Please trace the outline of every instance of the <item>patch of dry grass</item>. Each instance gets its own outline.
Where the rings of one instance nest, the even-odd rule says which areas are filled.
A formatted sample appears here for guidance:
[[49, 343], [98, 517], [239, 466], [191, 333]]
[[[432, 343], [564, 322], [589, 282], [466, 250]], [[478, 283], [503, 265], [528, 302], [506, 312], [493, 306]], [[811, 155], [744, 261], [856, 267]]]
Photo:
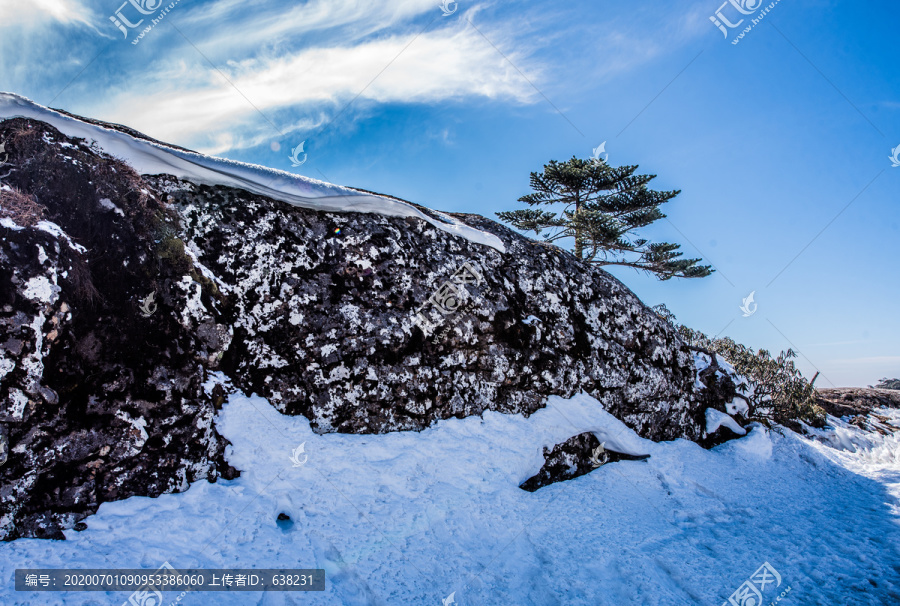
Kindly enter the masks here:
[[18, 225], [25, 227], [32, 227], [44, 218], [46, 208], [35, 200], [34, 197], [20, 192], [14, 189], [2, 189], [0, 192], [0, 217], [9, 217]]

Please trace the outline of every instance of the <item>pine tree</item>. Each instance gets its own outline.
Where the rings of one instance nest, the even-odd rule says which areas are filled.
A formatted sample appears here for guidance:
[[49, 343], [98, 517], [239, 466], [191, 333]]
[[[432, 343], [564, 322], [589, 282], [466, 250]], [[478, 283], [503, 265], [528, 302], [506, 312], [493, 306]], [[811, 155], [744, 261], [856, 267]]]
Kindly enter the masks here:
[[[684, 259], [677, 244], [651, 242], [635, 235], [635, 231], [665, 217], [658, 207], [676, 196], [680, 191], [655, 191], [646, 186], [657, 175], [635, 175], [638, 165], [613, 167], [601, 159], [581, 159], [574, 157], [566, 162], [549, 161], [541, 173], [532, 172], [530, 178], [533, 193], [520, 197], [519, 201], [528, 204], [531, 208], [496, 213], [500, 219], [523, 231], [534, 231], [537, 235], [546, 230], [543, 241], [552, 242], [565, 238], [574, 238], [574, 255], [581, 260], [599, 265], [622, 265], [649, 272], [664, 280], [674, 277], [694, 278], [709, 276], [713, 271], [709, 265], [699, 265], [701, 259]], [[534, 207], [562, 203], [561, 213], [553, 212]]]

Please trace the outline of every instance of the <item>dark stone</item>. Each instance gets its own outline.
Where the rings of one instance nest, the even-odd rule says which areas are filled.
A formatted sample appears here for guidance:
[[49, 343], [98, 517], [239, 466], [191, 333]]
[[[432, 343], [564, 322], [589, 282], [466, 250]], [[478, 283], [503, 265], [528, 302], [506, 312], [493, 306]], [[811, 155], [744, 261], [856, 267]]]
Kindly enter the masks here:
[[290, 517], [290, 516], [284, 513], [280, 513], [276, 520], [276, 524], [282, 531], [286, 533], [291, 531], [294, 525], [294, 523]]
[[[436, 420], [482, 414], [486, 410], [531, 414], [543, 405], [547, 395], [571, 396], [583, 389], [642, 435], [652, 439], [701, 438], [692, 354], [672, 330], [612, 276], [554, 247], [540, 246], [494, 222], [475, 215], [452, 215], [457, 219], [498, 236], [507, 247], [507, 254], [452, 236], [420, 220], [359, 213], [326, 213], [296, 207], [231, 188], [200, 186], [163, 176], [146, 178], [156, 191], [165, 191], [183, 216], [181, 239], [199, 252], [199, 260], [225, 284], [226, 303], [217, 322], [234, 326], [234, 341], [219, 365], [242, 391], [260, 393], [286, 414], [307, 416], [316, 432], [374, 433], [424, 429]], [[439, 324], [430, 336], [412, 321], [416, 311], [465, 262], [483, 274], [484, 284], [464, 286], [461, 310], [445, 318], [431, 311], [429, 320]], [[523, 323], [530, 314], [542, 319], [540, 325]], [[334, 224], [342, 226], [341, 238], [331, 237]]]
[[218, 411], [222, 409], [224, 403], [227, 399], [227, 394], [222, 384], [218, 383], [213, 387], [211, 394], [214, 408]]
[[545, 461], [539, 472], [521, 484], [520, 488], [529, 492], [534, 492], [541, 488], [557, 482], [573, 479], [582, 476], [610, 463], [626, 460], [646, 460], [650, 455], [632, 455], [615, 452], [605, 448], [601, 448], [601, 443], [592, 432], [586, 432], [572, 437], [550, 450], [545, 449], [544, 454]]
[[[696, 441], [705, 448], [710, 448], [740, 436], [725, 426], [721, 426], [711, 434], [706, 434], [706, 409], [711, 408], [729, 415], [726, 404], [737, 398], [742, 398], [733, 379], [726, 369], [719, 365], [719, 356], [708, 351], [700, 351], [710, 359], [710, 363], [708, 367], [698, 373], [698, 378], [705, 388], [700, 391], [702, 406], [697, 409], [698, 417], [698, 423], [702, 423], [704, 430], [700, 438]], [[731, 414], [732, 417], [741, 427], [750, 421], [739, 414]]]
[[[156, 290], [182, 309], [188, 304], [188, 294], [175, 287], [163, 294], [163, 284], [180, 281], [176, 260], [162, 256], [158, 240], [177, 228], [178, 214], [165, 207], [128, 166], [89, 147], [85, 142], [64, 137], [47, 124], [21, 119], [0, 122], [0, 139], [12, 141], [5, 183], [30, 198], [45, 220], [56, 223], [68, 237], [57, 237], [34, 226], [18, 230], [0, 226], [0, 368], [0, 420], [15, 453], [0, 469], [0, 538], [64, 538], [61, 530], [95, 511], [105, 501], [185, 490], [189, 482], [214, 478], [230, 468], [224, 460], [225, 441], [215, 432], [213, 402], [202, 390], [205, 363], [192, 353], [205, 348], [192, 327], [183, 325], [174, 313], [142, 317], [135, 302]], [[98, 202], [105, 197], [122, 209], [126, 217], [107, 211]]]

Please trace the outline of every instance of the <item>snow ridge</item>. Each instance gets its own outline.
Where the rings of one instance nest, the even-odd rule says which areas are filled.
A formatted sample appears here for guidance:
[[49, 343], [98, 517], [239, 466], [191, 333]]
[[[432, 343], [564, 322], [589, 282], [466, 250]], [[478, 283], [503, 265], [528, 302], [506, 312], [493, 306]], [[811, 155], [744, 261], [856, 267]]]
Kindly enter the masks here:
[[38, 120], [48, 123], [67, 136], [96, 141], [105, 152], [123, 160], [141, 174], [167, 174], [201, 184], [234, 187], [301, 207], [320, 211], [374, 213], [390, 216], [419, 218], [439, 229], [477, 244], [492, 247], [503, 253], [506, 248], [498, 237], [455, 221], [447, 223], [434, 219], [409, 204], [393, 199], [363, 192], [283, 171], [182, 150], [136, 138], [126, 133], [81, 121], [38, 104], [20, 95], [0, 92], [0, 119], [20, 117]]

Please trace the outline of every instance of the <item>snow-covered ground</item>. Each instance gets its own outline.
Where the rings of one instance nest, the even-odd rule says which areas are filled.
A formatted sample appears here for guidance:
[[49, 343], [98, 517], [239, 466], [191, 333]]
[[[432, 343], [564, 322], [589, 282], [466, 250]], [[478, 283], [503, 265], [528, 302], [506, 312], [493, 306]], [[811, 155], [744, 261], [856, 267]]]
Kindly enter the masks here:
[[[639, 438], [587, 396], [551, 398], [548, 407], [527, 418], [490, 412], [481, 418], [441, 421], [424, 432], [381, 435], [315, 435], [304, 418], [281, 416], [265, 399], [235, 394], [219, 414], [218, 429], [233, 443], [226, 455], [243, 473], [237, 480], [194, 483], [186, 493], [103, 504], [84, 532], [67, 531], [65, 542], [22, 540], [0, 545], [0, 604], [121, 605], [129, 594], [13, 592], [13, 569], [49, 567], [108, 568], [157, 568], [166, 561], [176, 568], [325, 568], [328, 588], [323, 593], [188, 593], [180, 603], [189, 606], [248, 604], [271, 605], [441, 604], [478, 605], [527, 605], [722, 604], [766, 562], [782, 577], [780, 587], [766, 586], [763, 605], [784, 594], [780, 604], [900, 604], [900, 439], [866, 436], [851, 426], [840, 427], [843, 450], [793, 434], [754, 427], [746, 437], [707, 451], [685, 440], [656, 444]], [[541, 449], [584, 431], [595, 431], [607, 444], [652, 454], [649, 460], [611, 463], [587, 475], [528, 493], [516, 487], [542, 465]], [[291, 522], [277, 522], [278, 513], [290, 514]], [[885, 413], [900, 422], [900, 412]]]

